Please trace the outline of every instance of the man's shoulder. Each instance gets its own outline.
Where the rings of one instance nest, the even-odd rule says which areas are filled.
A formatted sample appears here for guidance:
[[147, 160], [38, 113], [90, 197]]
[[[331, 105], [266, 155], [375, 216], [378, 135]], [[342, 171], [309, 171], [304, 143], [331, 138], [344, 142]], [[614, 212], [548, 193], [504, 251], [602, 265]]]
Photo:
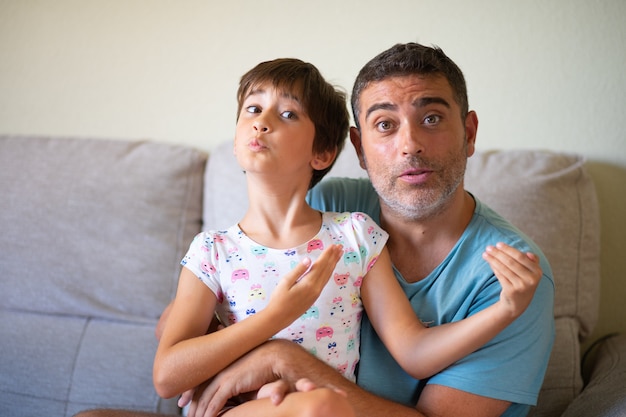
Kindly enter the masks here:
[[308, 203], [314, 208], [322, 211], [351, 212], [359, 211], [367, 213], [376, 219], [379, 212], [378, 197], [369, 180], [365, 178], [355, 178], [333, 177], [322, 181], [309, 191], [307, 198]]
[[478, 241], [483, 245], [487, 244], [492, 245], [501, 241], [523, 252], [531, 252], [539, 256], [541, 266], [544, 272], [544, 276], [553, 282], [553, 277], [551, 268], [545, 255], [539, 246], [526, 234], [504, 217], [487, 205], [475, 197], [476, 206], [474, 218], [469, 227], [472, 233], [481, 237]]

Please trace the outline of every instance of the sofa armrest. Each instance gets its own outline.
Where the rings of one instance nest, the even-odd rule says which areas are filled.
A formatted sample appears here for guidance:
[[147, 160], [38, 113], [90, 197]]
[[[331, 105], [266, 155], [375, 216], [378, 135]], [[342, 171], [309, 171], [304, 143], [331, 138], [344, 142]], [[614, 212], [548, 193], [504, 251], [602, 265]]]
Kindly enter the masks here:
[[614, 417], [626, 415], [626, 375], [626, 335], [620, 334], [614, 334], [606, 337], [590, 348], [583, 365], [588, 372], [588, 381], [580, 395], [568, 407], [562, 417], [576, 417], [589, 416]]

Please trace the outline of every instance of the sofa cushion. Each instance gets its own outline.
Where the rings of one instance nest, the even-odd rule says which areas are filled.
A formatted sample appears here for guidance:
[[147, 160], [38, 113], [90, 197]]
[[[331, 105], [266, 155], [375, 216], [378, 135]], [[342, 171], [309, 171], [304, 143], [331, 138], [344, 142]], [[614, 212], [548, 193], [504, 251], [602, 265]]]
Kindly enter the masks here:
[[0, 295], [0, 415], [26, 417], [47, 415], [68, 417], [83, 409], [98, 407], [111, 407], [158, 412], [177, 412], [176, 400], [161, 400], [152, 385], [152, 364], [157, 344], [154, 333], [157, 318], [175, 294], [181, 260], [192, 238], [201, 230], [202, 181], [207, 155], [192, 148], [141, 141], [130, 141], [1, 136], [0, 141]]
[[79, 317], [50, 315], [0, 310], [0, 332], [2, 351], [0, 358], [0, 415], [16, 417], [64, 416], [69, 417], [82, 410], [93, 408], [107, 407], [159, 412], [176, 413], [178, 409], [174, 400], [162, 400], [153, 389], [151, 369], [157, 343], [154, 336], [154, 323], [117, 322]]
[[626, 378], [626, 334], [614, 334], [599, 342], [592, 351], [589, 365], [591, 369], [588, 384], [585, 388], [584, 392], [571, 403], [562, 417], [585, 417], [589, 416], [600, 417], [622, 417], [626, 415], [626, 399], [624, 395], [624, 390]]
[[200, 225], [202, 177], [206, 155], [191, 148], [146, 142], [130, 142], [110, 140], [64, 139], [37, 137], [1, 137], [0, 142], [0, 189], [2, 197], [0, 201], [0, 270], [2, 274], [0, 285], [4, 308], [51, 314], [87, 316], [112, 319], [155, 319], [174, 294], [179, 272], [179, 262]]

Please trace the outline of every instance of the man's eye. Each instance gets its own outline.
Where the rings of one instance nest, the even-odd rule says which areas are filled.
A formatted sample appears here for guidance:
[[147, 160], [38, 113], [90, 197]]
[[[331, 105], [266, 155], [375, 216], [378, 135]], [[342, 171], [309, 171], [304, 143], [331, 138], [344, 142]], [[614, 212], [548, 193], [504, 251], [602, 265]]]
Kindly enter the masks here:
[[281, 115], [282, 117], [288, 119], [293, 119], [291, 120], [297, 119], [297, 115], [294, 112], [290, 111], [285, 111], [281, 113]]
[[441, 119], [441, 117], [437, 115], [430, 115], [425, 118], [424, 119], [424, 124], [430, 125], [437, 124]]
[[392, 126], [390, 122], [388, 121], [384, 121], [377, 123], [377, 130], [382, 131], [386, 131], [390, 129], [391, 129]]

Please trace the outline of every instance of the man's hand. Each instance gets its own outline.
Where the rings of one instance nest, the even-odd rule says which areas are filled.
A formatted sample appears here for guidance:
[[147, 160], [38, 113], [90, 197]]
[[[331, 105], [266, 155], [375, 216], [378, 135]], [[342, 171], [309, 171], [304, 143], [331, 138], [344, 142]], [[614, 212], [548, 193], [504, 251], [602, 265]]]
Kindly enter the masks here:
[[272, 368], [275, 359], [276, 349], [272, 348], [274, 343], [282, 341], [277, 340], [267, 342], [247, 354], [223, 370], [208, 383], [196, 389], [196, 393], [189, 409], [188, 417], [215, 416], [222, 409], [229, 399], [236, 397], [241, 394], [256, 391], [266, 384], [278, 380]]
[[[198, 388], [189, 410], [188, 417], [214, 416], [222, 409], [229, 399], [262, 389], [261, 394], [265, 398], [269, 397], [279, 404], [287, 393], [297, 391], [305, 392], [318, 388], [310, 380], [297, 381], [300, 377], [292, 379], [282, 371], [284, 357], [296, 363], [318, 363], [324, 370], [328, 369], [342, 379], [343, 377], [295, 343], [285, 340], [277, 339], [266, 342], [226, 368], [205, 385]], [[264, 388], [267, 384], [271, 384]]]
[[[297, 381], [293, 387], [291, 385], [288, 381], [282, 379], [266, 384], [258, 390], [256, 397], [257, 399], [264, 398], [269, 398], [274, 405], [279, 405], [287, 394], [293, 392], [307, 392], [312, 391], [318, 388], [317, 384], [306, 378], [302, 378]], [[329, 385], [327, 388], [331, 389], [335, 392], [347, 398], [347, 392]]]

